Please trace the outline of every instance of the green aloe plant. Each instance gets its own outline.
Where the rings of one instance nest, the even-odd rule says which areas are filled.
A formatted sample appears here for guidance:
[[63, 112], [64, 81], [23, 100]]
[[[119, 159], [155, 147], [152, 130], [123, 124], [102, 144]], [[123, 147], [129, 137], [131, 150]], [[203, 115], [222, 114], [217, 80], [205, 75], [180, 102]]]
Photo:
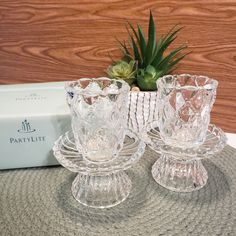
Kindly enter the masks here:
[[174, 26], [167, 34], [162, 36], [157, 40], [156, 35], [156, 28], [152, 14], [151, 10], [150, 13], [148, 32], [148, 36], [146, 39], [142, 29], [138, 24], [136, 30], [130, 22], [128, 25], [127, 30], [129, 34], [129, 48], [125, 42], [118, 41], [121, 47], [123, 54], [122, 60], [128, 63], [131, 61], [137, 61], [137, 68], [136, 79], [134, 82], [138, 84], [139, 88], [144, 91], [149, 90], [156, 90], [156, 80], [160, 77], [167, 74], [171, 73], [175, 68], [178, 62], [182, 60], [188, 53], [182, 54], [182, 51], [188, 46], [184, 45], [174, 49], [167, 54], [166, 55], [166, 50], [173, 42], [176, 38], [178, 33], [182, 28]]

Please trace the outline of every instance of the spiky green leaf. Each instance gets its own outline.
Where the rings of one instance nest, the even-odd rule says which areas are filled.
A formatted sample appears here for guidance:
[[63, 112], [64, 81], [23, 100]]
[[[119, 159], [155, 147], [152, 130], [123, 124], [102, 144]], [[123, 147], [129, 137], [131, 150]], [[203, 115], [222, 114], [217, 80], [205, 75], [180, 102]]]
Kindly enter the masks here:
[[141, 27], [138, 25], [137, 28], [138, 26], [138, 31], [140, 43], [140, 49], [143, 60], [144, 59], [147, 45], [146, 46], [146, 41], [144, 35], [144, 34]]
[[159, 53], [162, 42], [161, 38], [155, 45], [154, 47], [154, 51], [150, 60], [150, 64], [153, 66], [155, 66], [154, 61], [156, 60], [157, 56], [159, 60], [162, 60], [162, 55], [158, 56], [158, 53]]
[[178, 48], [177, 48], [172, 51], [165, 57], [163, 59], [157, 66], [158, 69], [163, 70], [167, 67], [169, 67], [173, 61], [175, 56], [177, 56], [178, 53], [182, 50], [186, 48], [186, 46], [182, 46]]
[[120, 49], [123, 53], [122, 60], [129, 62], [129, 61], [133, 59], [133, 58], [128, 49], [125, 42], [124, 43], [120, 42], [117, 38], [117, 40], [120, 46]]
[[140, 56], [138, 48], [133, 37], [131, 37], [133, 52], [134, 52], [135, 60], [138, 61], [139, 66], [142, 62], [141, 57], [142, 56]]
[[125, 54], [129, 54], [130, 56], [130, 53], [126, 45], [125, 40], [123, 44], [119, 39], [116, 38], [117, 41], [120, 46], [121, 51]]
[[148, 34], [148, 39], [146, 51], [144, 59], [144, 66], [145, 66], [149, 65], [155, 48], [156, 40], [156, 29], [154, 21], [151, 10], [150, 13], [149, 23]]
[[[131, 23], [128, 22], [129, 25], [133, 33], [132, 35], [129, 30], [127, 26], [126, 28], [129, 35], [129, 39], [130, 45], [133, 50], [134, 59], [139, 62], [137, 63], [140, 65], [141, 65], [143, 61], [143, 60], [140, 47], [140, 41], [137, 33], [134, 28], [131, 24]], [[133, 35], [135, 35], [136, 41], [135, 40], [133, 36]]]
[[[129, 22], [128, 21], [129, 26], [131, 29], [138, 43], [139, 44], [140, 44], [140, 40], [138, 35], [132, 24]], [[128, 32], [130, 33], [129, 30]]]
[[155, 56], [155, 60], [154, 58], [152, 64], [154, 67], [157, 67], [161, 60], [162, 60], [163, 54], [165, 51], [171, 44], [176, 38], [176, 34], [182, 29], [180, 28], [179, 28], [175, 30], [172, 32], [173, 29], [177, 27], [176, 26], [172, 28], [167, 34], [167, 35], [161, 38], [158, 43], [161, 41], [161, 44], [158, 51]]
[[169, 71], [168, 69], [167, 73], [171, 73], [175, 68], [176, 70], [175, 65], [178, 63], [189, 54], [192, 52], [187, 52], [189, 53], [186, 53], [174, 59], [169, 65]]

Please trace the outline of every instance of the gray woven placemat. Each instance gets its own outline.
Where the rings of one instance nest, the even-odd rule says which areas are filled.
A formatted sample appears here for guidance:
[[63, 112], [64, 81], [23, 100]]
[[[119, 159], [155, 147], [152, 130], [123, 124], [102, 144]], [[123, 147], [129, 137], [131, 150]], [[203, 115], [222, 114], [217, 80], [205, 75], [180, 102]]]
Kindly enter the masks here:
[[107, 236], [120, 235], [124, 236], [135, 235], [182, 235], [205, 235], [209, 236], [218, 235], [236, 235], [236, 150], [228, 146], [216, 158], [209, 161], [203, 161], [208, 172], [209, 178], [207, 185], [199, 191], [191, 193], [177, 193], [169, 191], [158, 185], [151, 177], [150, 169], [156, 158], [156, 154], [148, 149], [139, 163], [133, 168], [126, 172], [131, 176], [133, 183], [132, 192], [128, 199], [116, 207], [102, 210], [84, 207], [73, 199], [70, 189], [72, 181], [75, 175], [64, 168], [58, 167], [39, 168], [5, 171], [0, 171], [0, 235], [7, 236], [48, 235], [52, 236], [67, 235], [88, 236], [92, 235]]

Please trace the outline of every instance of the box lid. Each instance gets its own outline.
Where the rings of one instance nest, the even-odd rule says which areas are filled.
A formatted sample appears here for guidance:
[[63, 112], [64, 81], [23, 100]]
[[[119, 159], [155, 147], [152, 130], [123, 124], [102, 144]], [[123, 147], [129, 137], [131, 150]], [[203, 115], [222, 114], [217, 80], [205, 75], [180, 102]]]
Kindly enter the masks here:
[[64, 88], [64, 82], [52, 82], [48, 83], [41, 83], [27, 84], [5, 85], [0, 85], [0, 118], [9, 117], [26, 116], [30, 114], [30, 116], [48, 115], [61, 114], [69, 114], [69, 109], [66, 103], [66, 92]]

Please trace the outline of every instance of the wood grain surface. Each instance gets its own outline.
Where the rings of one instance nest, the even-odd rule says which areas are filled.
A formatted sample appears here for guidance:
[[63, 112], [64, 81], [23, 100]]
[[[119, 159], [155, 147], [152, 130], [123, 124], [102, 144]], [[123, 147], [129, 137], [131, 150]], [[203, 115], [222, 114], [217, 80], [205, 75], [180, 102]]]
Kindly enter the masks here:
[[127, 33], [125, 27], [126, 20], [140, 24], [147, 30], [149, 9], [152, 9], [157, 25], [158, 35], [165, 33], [175, 24], [179, 24], [184, 27], [175, 43], [175, 47], [184, 42], [188, 43], [191, 53], [180, 65], [175, 73], [189, 73], [207, 75], [220, 81], [217, 98], [212, 115], [212, 121], [227, 131], [236, 133], [236, 20], [236, 0], [214, 0], [190, 1], [176, 0], [172, 1], [114, 0], [57, 0], [0, 0], [0, 84], [6, 84], [36, 82], [73, 80], [82, 77], [100, 76], [105, 75], [105, 69], [111, 63], [108, 53], [112, 54], [114, 58], [118, 58], [119, 52], [115, 38], [127, 39]]

